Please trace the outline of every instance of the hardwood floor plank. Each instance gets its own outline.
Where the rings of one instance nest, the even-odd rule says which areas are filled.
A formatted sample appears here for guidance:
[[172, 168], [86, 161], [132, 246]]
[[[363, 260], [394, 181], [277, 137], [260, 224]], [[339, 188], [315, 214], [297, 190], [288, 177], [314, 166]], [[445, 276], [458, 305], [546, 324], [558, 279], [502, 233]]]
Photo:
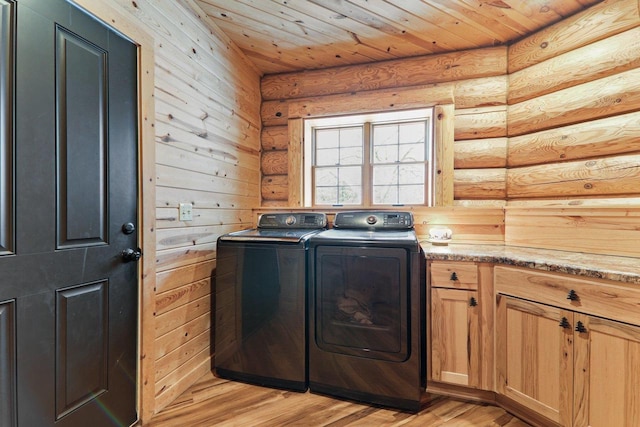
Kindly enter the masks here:
[[472, 426], [529, 427], [529, 425], [498, 407], [486, 404], [464, 401], [427, 393], [423, 400], [424, 409], [416, 414], [361, 404], [306, 392], [302, 393], [262, 387], [221, 379], [209, 373], [180, 396], [152, 419], [147, 425], [151, 427], [245, 427], [278, 427], [283, 426], [328, 427], [411, 426], [448, 427]]

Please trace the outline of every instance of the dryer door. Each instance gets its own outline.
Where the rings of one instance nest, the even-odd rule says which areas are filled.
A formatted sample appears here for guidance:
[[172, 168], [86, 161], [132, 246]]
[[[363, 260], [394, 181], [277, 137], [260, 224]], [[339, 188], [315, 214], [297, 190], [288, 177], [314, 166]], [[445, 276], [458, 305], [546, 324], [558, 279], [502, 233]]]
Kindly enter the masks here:
[[326, 351], [382, 360], [403, 361], [409, 357], [409, 317], [407, 308], [409, 296], [408, 263], [407, 250], [399, 248], [377, 248], [361, 247], [317, 246], [315, 253], [315, 340], [319, 348]]

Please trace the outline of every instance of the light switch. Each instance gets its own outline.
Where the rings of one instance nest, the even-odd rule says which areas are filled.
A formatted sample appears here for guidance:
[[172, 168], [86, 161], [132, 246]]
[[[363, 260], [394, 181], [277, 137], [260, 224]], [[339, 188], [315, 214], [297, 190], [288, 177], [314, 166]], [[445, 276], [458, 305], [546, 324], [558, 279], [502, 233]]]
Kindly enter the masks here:
[[180, 221], [192, 221], [193, 219], [193, 207], [191, 203], [180, 203], [179, 206], [179, 215]]

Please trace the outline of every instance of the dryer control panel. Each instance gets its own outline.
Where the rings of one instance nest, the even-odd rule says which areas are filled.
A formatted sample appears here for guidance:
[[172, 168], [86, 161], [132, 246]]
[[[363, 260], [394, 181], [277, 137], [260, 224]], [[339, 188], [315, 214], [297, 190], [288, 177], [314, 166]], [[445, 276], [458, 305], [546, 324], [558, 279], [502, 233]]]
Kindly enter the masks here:
[[345, 229], [368, 229], [373, 231], [382, 230], [404, 230], [413, 229], [414, 224], [413, 217], [411, 212], [373, 211], [353, 211], [351, 212], [340, 212], [336, 214], [334, 222], [334, 228]]

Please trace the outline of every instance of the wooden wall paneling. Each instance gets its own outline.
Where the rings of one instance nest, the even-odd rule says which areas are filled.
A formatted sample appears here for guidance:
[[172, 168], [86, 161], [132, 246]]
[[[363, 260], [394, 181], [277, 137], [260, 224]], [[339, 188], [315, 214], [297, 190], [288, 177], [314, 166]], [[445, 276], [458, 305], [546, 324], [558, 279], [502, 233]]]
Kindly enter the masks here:
[[453, 104], [436, 106], [434, 110], [434, 141], [435, 161], [433, 178], [434, 180], [434, 196], [433, 205], [441, 207], [453, 205], [454, 197], [454, 184], [453, 180], [454, 160], [454, 153], [453, 149], [454, 137], [454, 123], [455, 109]]
[[189, 265], [179, 268], [162, 272], [157, 275], [156, 286], [158, 295], [171, 290], [183, 285], [192, 283], [206, 279], [211, 277], [216, 267], [216, 260], [210, 260], [212, 261]]
[[453, 85], [449, 84], [443, 85], [425, 85], [406, 88], [400, 88], [332, 95], [310, 99], [293, 101], [289, 103], [288, 118], [320, 117], [325, 116], [407, 109], [416, 108], [424, 108], [441, 104], [453, 104]]
[[174, 167], [159, 164], [156, 169], [158, 185], [179, 188], [207, 191], [215, 187], [220, 193], [245, 196], [250, 196], [258, 193], [258, 187], [256, 183], [237, 181], [218, 176], [194, 172]]
[[211, 372], [211, 368], [212, 358], [209, 347], [208, 347], [186, 361], [177, 369], [155, 383], [156, 405], [159, 408], [164, 408], [176, 399], [183, 391], [187, 389], [206, 374]]
[[511, 144], [511, 140], [505, 137], [491, 138], [469, 140], [463, 140], [455, 141], [454, 146], [454, 165], [456, 169], [483, 168], [504, 168], [507, 164], [507, 146]]
[[290, 73], [266, 75], [261, 81], [261, 92], [264, 100], [273, 100], [311, 97], [421, 85], [505, 75], [507, 62], [506, 47], [487, 48], [461, 51], [380, 62], [308, 71], [301, 73]]
[[456, 200], [461, 199], [505, 199], [507, 195], [507, 169], [503, 168], [486, 168], [484, 169], [456, 169], [453, 174], [454, 180], [454, 197]]
[[560, 197], [567, 198], [574, 197], [597, 196], [603, 197], [619, 195], [638, 196], [640, 191], [638, 184], [640, 177], [640, 155], [625, 155], [582, 161], [578, 161], [513, 168], [508, 169], [507, 176], [507, 197], [513, 198]]
[[289, 196], [288, 175], [274, 175], [272, 176], [264, 176], [261, 181], [261, 191], [262, 199], [273, 201], [275, 200], [288, 202]]
[[[156, 126], [156, 131], [158, 135], [158, 139], [164, 143], [188, 151], [196, 152], [200, 155], [228, 163], [225, 169], [230, 169], [236, 165], [240, 165], [242, 169], [247, 169], [259, 171], [260, 166], [258, 154], [258, 150], [244, 150], [235, 149], [233, 144], [229, 142], [225, 139], [209, 133], [196, 135], [179, 127], [167, 117], [161, 115], [157, 117]], [[219, 170], [219, 167], [214, 166], [214, 170]]]
[[238, 230], [238, 225], [232, 224], [230, 225], [221, 225], [191, 226], [186, 229], [180, 228], [166, 228], [157, 230], [157, 251], [170, 249], [215, 243], [220, 235]]
[[183, 365], [184, 360], [188, 360], [197, 355], [200, 354], [207, 350], [211, 351], [210, 346], [211, 339], [210, 335], [210, 331], [206, 331], [192, 338], [188, 343], [157, 359], [155, 365], [156, 369], [155, 376], [160, 380]]
[[212, 224], [221, 225], [232, 225], [241, 226], [251, 224], [252, 217], [250, 209], [217, 209], [203, 208], [199, 206], [195, 209], [196, 204], [194, 204], [193, 217], [193, 221], [180, 221], [178, 206], [167, 208], [156, 208], [156, 229], [162, 229], [180, 227], [198, 227]]
[[546, 28], [508, 47], [508, 73], [512, 73], [548, 59], [573, 50], [637, 26], [640, 21], [640, 15], [637, 0], [606, 0], [602, 2]]
[[189, 321], [201, 316], [206, 313], [211, 311], [211, 298], [207, 295], [185, 304], [167, 312], [156, 316], [156, 338], [172, 331], [183, 324]]
[[155, 352], [154, 359], [159, 359], [186, 344], [194, 337], [198, 336], [203, 333], [211, 333], [211, 328], [212, 324], [211, 320], [214, 313], [208, 312], [187, 322], [168, 333], [158, 337], [155, 343]]
[[289, 168], [288, 165], [288, 150], [273, 150], [271, 151], [266, 151], [262, 152], [261, 157], [261, 170], [263, 175], [282, 175], [287, 174]]
[[160, 272], [179, 267], [195, 263], [206, 262], [215, 259], [216, 251], [216, 243], [208, 243], [206, 244], [200, 244], [191, 246], [168, 249], [157, 251], [156, 258], [157, 271]]
[[503, 209], [492, 207], [440, 207], [428, 208], [416, 208], [412, 210], [414, 218], [416, 232], [421, 240], [427, 240], [429, 229], [435, 226], [446, 226], [452, 230], [454, 243], [475, 243], [502, 244], [504, 240], [505, 226]]
[[262, 128], [261, 137], [261, 144], [263, 152], [267, 150], [286, 150], [288, 147], [288, 139], [289, 135], [288, 130], [288, 126], [271, 126]]
[[494, 137], [505, 137], [507, 128], [507, 106], [497, 106], [495, 107], [487, 107], [464, 109], [456, 109], [455, 116], [455, 140], [491, 138]]
[[287, 159], [288, 165], [288, 178], [287, 182], [288, 188], [288, 205], [292, 207], [303, 205], [303, 196], [304, 192], [303, 188], [304, 182], [303, 178], [304, 150], [304, 124], [303, 119], [291, 119], [288, 124], [289, 136], [288, 155]]
[[512, 104], [520, 102], [562, 89], [605, 77], [635, 68], [640, 67], [640, 26], [568, 52], [509, 74], [509, 90], [508, 103]]
[[206, 85], [185, 82], [177, 78], [174, 73], [165, 72], [164, 69], [160, 69], [156, 76], [158, 87], [156, 97], [163, 100], [174, 109], [181, 112], [189, 118], [185, 122], [198, 130], [203, 129], [198, 133], [207, 132], [221, 136], [242, 146], [253, 149], [253, 141], [259, 138], [260, 128], [260, 123], [246, 118], [246, 114], [236, 113], [233, 109], [223, 105], [207, 97], [202, 97], [202, 93], [213, 90]]
[[640, 238], [640, 231], [637, 226], [640, 220], [640, 209], [631, 206], [589, 207], [526, 207], [507, 207], [505, 213], [506, 232], [505, 237], [505, 244], [515, 246], [572, 251], [606, 255], [614, 255], [640, 258], [640, 247], [637, 243]]
[[549, 163], [589, 158], [599, 158], [619, 154], [639, 152], [640, 148], [637, 143], [640, 132], [640, 111], [581, 123], [509, 138], [507, 159], [510, 167]]
[[195, 206], [199, 206], [200, 209], [215, 209], [219, 208], [238, 209], [242, 210], [254, 208], [256, 206], [255, 195], [245, 196], [218, 193], [211, 191], [201, 191], [189, 189], [166, 187], [158, 187], [157, 192], [157, 203], [159, 207], [169, 207], [178, 208], [177, 201], [190, 202]]
[[640, 110], [640, 67], [611, 76], [573, 87], [565, 89], [509, 106], [508, 111], [509, 122], [508, 127], [509, 137], [557, 127]]
[[508, 77], [506, 75], [457, 81], [453, 83], [454, 100], [457, 109], [462, 109], [487, 106], [504, 105], [507, 103], [508, 84]]
[[[188, 142], [182, 143], [172, 140], [168, 142], [158, 142], [156, 147], [157, 163], [167, 166], [171, 166], [222, 178], [248, 183], [254, 183], [259, 180], [260, 174], [255, 156], [235, 155], [231, 158], [231, 153], [221, 152], [212, 148], [206, 149], [206, 144], [201, 144], [198, 138], [191, 138]], [[160, 124], [160, 128], [164, 128], [164, 124]]]

